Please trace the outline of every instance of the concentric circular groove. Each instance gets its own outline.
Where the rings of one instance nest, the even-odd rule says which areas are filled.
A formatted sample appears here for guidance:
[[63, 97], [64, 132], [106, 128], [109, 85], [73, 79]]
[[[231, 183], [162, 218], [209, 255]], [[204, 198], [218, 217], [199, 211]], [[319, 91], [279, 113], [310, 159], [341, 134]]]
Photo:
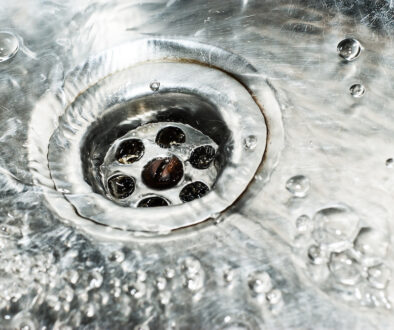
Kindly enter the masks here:
[[[58, 95], [47, 94], [37, 103], [31, 123], [29, 153], [30, 167], [37, 183], [49, 187], [53, 185], [60, 194], [47, 193], [46, 198], [55, 210], [66, 220], [96, 235], [113, 239], [113, 234], [102, 228], [122, 229], [115, 234], [117, 238], [130, 238], [130, 233], [163, 234], [175, 229], [198, 223], [228, 208], [247, 187], [261, 163], [266, 145], [267, 132], [264, 116], [247, 89], [231, 76], [235, 76], [249, 87], [258, 85], [260, 89], [252, 91], [263, 102], [269, 116], [270, 132], [281, 143], [282, 131], [279, 108], [270, 87], [262, 80], [255, 77], [253, 67], [242, 58], [214, 47], [196, 43], [162, 39], [134, 42], [109, 51], [89, 60], [70, 74], [66, 79], [63, 91]], [[188, 203], [167, 208], [165, 212], [155, 212], [153, 208], [135, 208], [140, 200], [132, 207], [124, 207], [105, 197], [105, 186], [90, 183], [100, 181], [100, 168], [105, 150], [100, 148], [135, 128], [150, 122], [164, 123], [168, 121], [187, 123], [210, 137], [219, 146], [215, 153], [215, 166], [220, 172], [207, 175], [215, 183], [209, 193]], [[267, 164], [259, 175], [268, 177], [277, 157], [273, 151], [270, 157], [265, 157]], [[252, 154], [244, 148], [244, 140], [252, 134], [256, 140], [256, 146]], [[138, 161], [126, 165], [118, 162], [119, 166], [131, 167], [145, 165], [149, 160], [145, 152]], [[96, 132], [103, 128], [104, 143], [91, 148]], [[153, 139], [152, 143], [164, 152], [160, 157], [167, 157], [166, 150], [171, 151], [173, 146], [162, 148]], [[193, 167], [187, 159], [180, 159], [191, 172], [201, 170]], [[154, 92], [150, 87], [152, 81], [160, 82], [160, 89]], [[193, 60], [221, 69], [217, 70], [203, 65], [191, 64]], [[174, 59], [185, 58], [185, 63], [175, 63]], [[139, 158], [125, 156], [124, 162]], [[177, 204], [182, 202], [178, 194], [174, 199]], [[122, 175], [133, 176], [126, 170]], [[35, 127], [44, 127], [38, 133]], [[132, 58], [123, 54], [133, 54]], [[136, 192], [139, 184], [136, 179]], [[160, 62], [165, 57], [167, 62]], [[222, 71], [230, 72], [230, 76]], [[115, 126], [120, 128], [114, 131]]]

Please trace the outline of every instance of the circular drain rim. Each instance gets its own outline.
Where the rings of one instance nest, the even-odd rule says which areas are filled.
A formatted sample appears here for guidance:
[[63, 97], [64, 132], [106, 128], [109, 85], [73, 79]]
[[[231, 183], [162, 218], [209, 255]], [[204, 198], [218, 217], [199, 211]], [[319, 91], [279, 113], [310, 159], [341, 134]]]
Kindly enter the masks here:
[[[134, 237], [143, 237], [161, 234], [167, 234], [173, 230], [199, 223], [217, 214], [213, 212], [208, 213], [196, 221], [186, 223], [180, 219], [172, 219], [172, 227], [145, 224], [143, 228], [133, 228], [130, 232], [126, 226], [96, 226], [101, 223], [93, 219], [87, 219], [77, 213], [73, 206], [65, 202], [64, 194], [68, 191], [54, 192], [52, 178], [46, 165], [45, 148], [63, 113], [77, 97], [89, 88], [110, 75], [147, 61], [156, 61], [164, 58], [168, 61], [179, 61], [188, 63], [197, 61], [204, 66], [195, 64], [199, 69], [207, 67], [203, 65], [213, 66], [220, 70], [211, 69], [224, 75], [228, 73], [242, 83], [241, 87], [248, 86], [249, 91], [256, 100], [264, 100], [263, 104], [259, 103], [260, 107], [258, 113], [263, 117], [260, 111], [263, 110], [270, 135], [265, 153], [265, 159], [264, 166], [259, 169], [260, 183], [268, 179], [276, 163], [283, 144], [283, 130], [279, 106], [272, 90], [263, 76], [257, 75], [254, 68], [242, 58], [219, 48], [194, 42], [165, 39], [145, 40], [135, 41], [103, 53], [90, 59], [70, 73], [64, 84], [64, 88], [55, 94], [49, 93], [42, 97], [35, 107], [29, 129], [29, 164], [35, 183], [44, 186], [45, 196], [51, 206], [65, 222], [75, 225], [89, 233], [107, 239], [128, 240]], [[234, 201], [222, 206], [220, 211], [225, 211]], [[133, 54], [132, 58], [123, 54]], [[251, 96], [248, 92], [248, 97], [252, 100]], [[48, 114], [48, 107], [52, 110]], [[36, 127], [41, 127], [39, 132]]]

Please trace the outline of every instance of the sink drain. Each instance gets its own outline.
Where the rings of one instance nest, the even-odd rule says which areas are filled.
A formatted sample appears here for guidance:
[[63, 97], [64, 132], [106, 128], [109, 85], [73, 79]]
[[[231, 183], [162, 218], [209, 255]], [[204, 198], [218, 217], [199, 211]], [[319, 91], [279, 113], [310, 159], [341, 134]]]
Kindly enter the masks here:
[[[29, 152], [31, 168], [37, 183], [56, 190], [47, 190], [46, 198], [62, 218], [90, 232], [113, 238], [113, 230], [117, 230], [117, 239], [126, 232], [139, 233], [164, 233], [201, 222], [225, 210], [235, 202], [249, 185], [261, 163], [266, 150], [267, 128], [262, 111], [246, 88], [236, 79], [222, 70], [196, 62], [169, 58], [170, 46], [163, 47], [149, 41], [144, 50], [129, 63], [121, 51], [130, 50], [130, 45], [105, 53], [70, 73], [63, 90], [56, 95], [45, 95], [37, 105], [31, 123]], [[246, 73], [252, 71], [244, 60], [222, 50], [202, 46], [201, 54], [207, 51], [219, 67], [236, 66]], [[173, 53], [191, 57], [186, 51], [172, 45]], [[266, 86], [267, 103], [276, 105]], [[44, 127], [38, 133], [37, 126]]]
[[105, 195], [119, 205], [130, 207], [153, 207], [173, 205], [178, 205], [204, 196], [214, 185], [220, 165], [214, 162], [218, 146], [212, 139], [190, 126], [180, 123], [161, 122], [145, 124], [131, 131], [115, 141], [106, 154], [103, 162], [98, 171], [101, 178], [101, 182], [90, 182], [97, 191], [105, 191]]

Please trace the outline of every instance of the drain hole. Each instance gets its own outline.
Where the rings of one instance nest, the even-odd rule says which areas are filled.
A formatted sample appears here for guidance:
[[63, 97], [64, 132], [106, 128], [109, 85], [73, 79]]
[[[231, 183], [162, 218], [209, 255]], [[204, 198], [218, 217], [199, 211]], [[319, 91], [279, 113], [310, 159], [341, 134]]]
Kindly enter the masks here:
[[111, 195], [115, 198], [119, 199], [123, 199], [128, 197], [134, 192], [135, 188], [135, 182], [134, 178], [123, 175], [118, 175], [111, 177], [108, 181], [108, 187]]
[[168, 201], [161, 197], [157, 196], [152, 196], [154, 197], [149, 197], [144, 199], [139, 202], [138, 207], [145, 207], [143, 208], [150, 207], [158, 207], [167, 206], [169, 205]]
[[172, 188], [177, 185], [182, 178], [184, 172], [182, 162], [175, 156], [164, 158], [157, 158], [150, 161], [144, 168], [142, 172], [142, 178], [144, 183], [150, 188], [159, 190]]
[[135, 139], [130, 139], [132, 140], [127, 140], [122, 142], [118, 148], [116, 152], [116, 158], [119, 163], [126, 164], [131, 164], [139, 160], [143, 156], [145, 148], [144, 149], [144, 145], [141, 140]]
[[180, 128], [170, 126], [172, 127], [166, 127], [159, 131], [156, 138], [156, 142], [160, 147], [165, 148], [169, 148], [174, 145], [179, 145], [185, 142], [186, 138], [185, 134]]
[[215, 157], [215, 149], [211, 146], [202, 146], [193, 150], [189, 160], [192, 166], [198, 169], [206, 169], [208, 168]]
[[189, 202], [202, 197], [206, 195], [208, 193], [209, 189], [207, 185], [202, 182], [198, 181], [186, 185], [181, 191], [180, 194], [180, 199], [184, 202]]

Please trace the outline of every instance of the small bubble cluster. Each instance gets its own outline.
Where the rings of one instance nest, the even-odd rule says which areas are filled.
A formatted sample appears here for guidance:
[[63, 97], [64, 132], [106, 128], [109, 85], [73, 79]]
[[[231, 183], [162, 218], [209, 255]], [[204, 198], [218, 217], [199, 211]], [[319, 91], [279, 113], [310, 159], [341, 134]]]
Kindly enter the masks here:
[[295, 245], [295, 250], [306, 258], [308, 266], [308, 275], [318, 283], [325, 283], [326, 290], [339, 295], [360, 305], [376, 308], [391, 308], [386, 289], [391, 279], [391, 270], [386, 262], [389, 248], [389, 237], [387, 232], [383, 229], [370, 226], [364, 226], [358, 215], [350, 207], [343, 205], [335, 205], [318, 210], [311, 220], [307, 215], [300, 215], [296, 220], [295, 226], [297, 230]]

